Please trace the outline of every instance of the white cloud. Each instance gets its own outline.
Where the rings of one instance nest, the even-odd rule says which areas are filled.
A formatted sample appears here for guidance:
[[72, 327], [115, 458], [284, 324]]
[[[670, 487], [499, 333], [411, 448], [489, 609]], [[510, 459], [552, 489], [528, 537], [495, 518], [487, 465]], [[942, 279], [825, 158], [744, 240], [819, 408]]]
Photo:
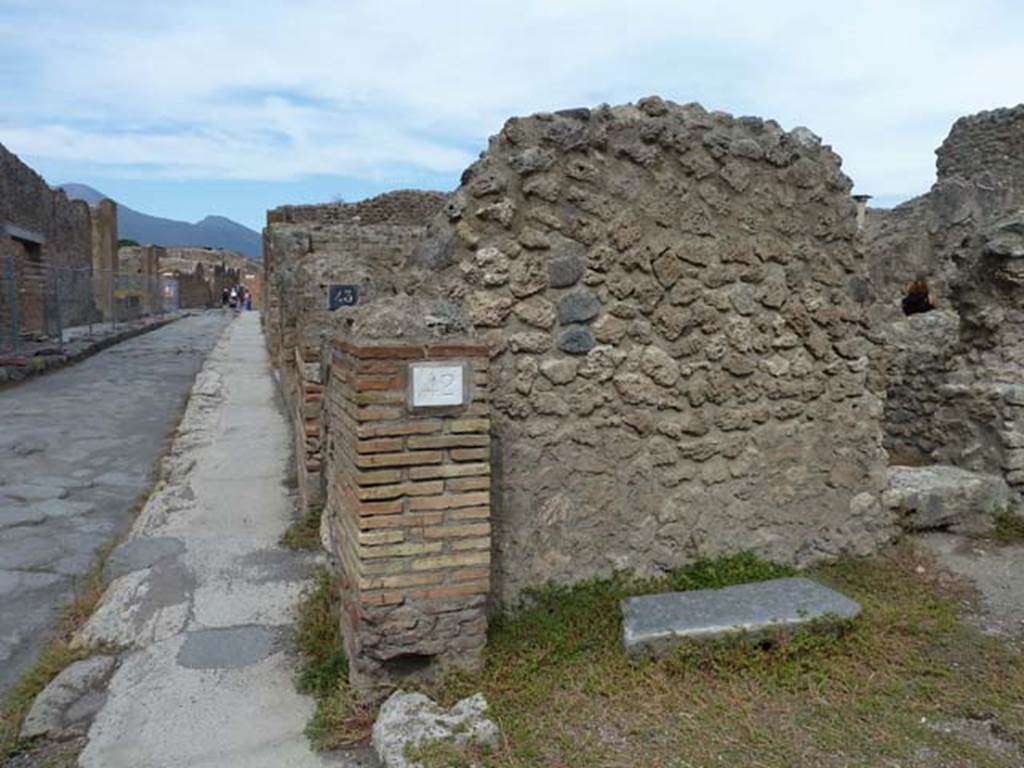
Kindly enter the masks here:
[[932, 180], [934, 150], [956, 115], [1019, 101], [1019, 73], [1024, 71], [1024, 49], [1016, 38], [1024, 13], [1012, 0], [832, 3], [812, 2], [692, 2], [677, 0], [548, 0], [428, 2], [409, 0], [301, 0], [147, 3], [128, 0], [0, 2], [0, 84], [19, 108], [0, 119], [0, 140], [23, 154], [60, 160], [90, 160], [112, 174], [141, 173], [177, 178], [287, 179], [322, 173], [376, 179], [395, 166], [455, 175], [509, 115], [568, 106], [629, 100], [654, 92], [679, 101], [700, 100], [708, 107], [778, 118], [784, 125], [807, 124], [846, 157], [846, 168], [863, 190], [899, 196], [925, 190]]

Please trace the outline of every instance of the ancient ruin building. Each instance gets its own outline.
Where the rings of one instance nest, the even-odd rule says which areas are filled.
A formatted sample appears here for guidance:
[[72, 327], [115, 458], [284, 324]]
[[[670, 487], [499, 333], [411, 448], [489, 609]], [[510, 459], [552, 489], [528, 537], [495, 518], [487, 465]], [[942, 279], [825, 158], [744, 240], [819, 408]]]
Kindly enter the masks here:
[[[268, 339], [296, 417], [300, 467], [321, 473], [326, 496], [324, 535], [338, 560], [353, 681], [358, 688], [479, 658], [485, 597], [493, 608], [514, 604], [527, 588], [626, 571], [651, 575], [700, 558], [743, 550], [795, 564], [873, 550], [896, 535], [895, 512], [879, 503], [886, 486], [880, 336], [872, 325], [872, 293], [855, 204], [837, 156], [809, 131], [648, 98], [635, 105], [571, 110], [510, 120], [447, 200], [432, 195], [409, 226], [375, 229], [348, 206], [283, 208], [270, 212], [265, 233]], [[327, 312], [335, 287], [348, 298]]]
[[877, 502], [885, 485], [881, 385], [870, 374], [869, 357], [877, 341], [868, 326], [866, 264], [855, 244], [856, 210], [838, 156], [806, 129], [785, 132], [774, 122], [728, 115], [650, 98], [633, 105], [510, 119], [479, 162], [469, 169], [413, 261], [425, 273], [416, 291], [450, 299], [473, 336], [492, 350], [492, 417], [500, 470], [494, 478], [495, 591], [500, 601], [514, 600], [524, 588], [552, 581], [569, 582], [622, 569], [647, 574], [744, 548], [777, 561], [803, 564], [849, 552], [868, 552], [892, 536], [891, 518]]
[[258, 288], [257, 263], [234, 251], [208, 248], [175, 246], [164, 248], [159, 263], [165, 300], [171, 308], [199, 308], [220, 306], [222, 291], [245, 282], [242, 275], [249, 272], [253, 277], [254, 287]]
[[[1024, 106], [981, 113], [958, 120], [937, 152], [937, 181], [928, 193], [891, 210], [869, 210], [863, 234], [876, 294], [876, 315], [889, 321], [889, 381], [885, 412], [886, 444], [897, 463], [948, 465], [1005, 479], [1017, 491], [1011, 500], [1019, 508], [1024, 479], [1024, 391], [1020, 388], [1024, 359], [1024, 315], [1018, 297], [1024, 281], [1024, 113]], [[927, 280], [937, 304], [935, 311], [903, 318], [898, 306], [904, 285], [918, 276]]]
[[0, 144], [0, 294], [0, 333], [31, 336], [56, 334], [60, 327], [86, 323], [96, 317], [91, 284], [92, 252], [89, 208], [84, 202], [69, 200], [63, 191], [51, 189], [42, 178]]
[[445, 196], [435, 192], [397, 191], [357, 203], [282, 207], [268, 212], [264, 258], [265, 284], [272, 287], [266, 314], [268, 343], [280, 370], [295, 428], [300, 495], [304, 506], [315, 510], [324, 504], [324, 482], [321, 476], [323, 440], [321, 410], [324, 382], [321, 361], [325, 342], [344, 332], [351, 305], [330, 294], [331, 286], [342, 286], [362, 305], [392, 291], [397, 275], [426, 230], [426, 222], [440, 209]]
[[[746, 550], [792, 565], [874, 551], [906, 528], [984, 528], [998, 512], [1023, 510], [1017, 489], [1024, 488], [1024, 387], [1021, 382], [1024, 315], [1016, 299], [1024, 271], [1024, 106], [959, 120], [938, 152], [938, 179], [930, 192], [890, 211], [867, 208], [867, 196], [852, 197], [837, 155], [812, 132], [651, 98], [630, 105], [571, 110], [509, 120], [451, 195], [404, 192], [353, 205], [286, 207], [269, 212], [265, 238], [266, 334], [294, 417], [305, 506], [324, 505], [322, 538], [336, 557], [352, 683], [367, 694], [407, 676], [478, 663], [489, 610], [512, 607], [528, 588], [626, 571], [650, 576], [699, 558]], [[914, 281], [926, 284], [925, 311], [905, 317], [904, 290]]]
[[121, 246], [118, 251], [118, 276], [115, 291], [116, 312], [118, 320], [129, 319], [153, 314], [163, 309], [163, 297], [161, 287], [161, 261], [167, 252], [163, 246], [147, 245], [145, 246]]

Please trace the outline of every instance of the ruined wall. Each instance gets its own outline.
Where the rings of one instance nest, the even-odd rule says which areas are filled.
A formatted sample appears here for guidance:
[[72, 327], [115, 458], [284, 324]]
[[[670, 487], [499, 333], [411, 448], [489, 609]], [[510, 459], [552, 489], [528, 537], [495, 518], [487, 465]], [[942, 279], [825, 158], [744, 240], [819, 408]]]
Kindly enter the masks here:
[[[195, 308], [221, 305], [221, 290], [241, 284], [243, 271], [262, 269], [257, 262], [234, 251], [220, 249], [177, 246], [164, 248], [159, 259], [160, 270], [165, 274], [173, 274], [178, 277], [182, 288], [181, 297], [181, 308]], [[205, 287], [197, 282], [197, 277], [205, 283]]]
[[240, 271], [224, 265], [215, 265], [210, 272], [208, 279], [215, 302], [219, 303], [224, 288], [230, 288], [239, 284], [242, 276]]
[[295, 428], [298, 477], [302, 505], [312, 510], [324, 504], [324, 483], [321, 475], [324, 429], [321, 408], [325, 380], [324, 343], [345, 334], [350, 308], [328, 309], [328, 291], [331, 284], [355, 285], [360, 305], [372, 304], [379, 296], [393, 293], [397, 275], [417, 243], [423, 238], [429, 218], [439, 210], [445, 196], [432, 192], [398, 191], [353, 204], [287, 207], [269, 211], [264, 262], [271, 293], [266, 320], [269, 349], [279, 369]]
[[961, 316], [963, 342], [969, 350], [967, 364], [986, 371], [986, 376], [1008, 381], [1017, 381], [1024, 358], [1024, 311], [1020, 308], [1019, 293], [1024, 281], [1024, 106], [985, 112], [958, 120], [937, 153], [938, 180], [930, 193], [936, 249], [943, 261], [952, 261], [957, 267], [951, 298]]
[[304, 224], [316, 226], [325, 226], [345, 223], [367, 225], [379, 224], [392, 225], [419, 225], [434, 215], [447, 197], [446, 193], [418, 190], [397, 190], [354, 203], [337, 203], [306, 205], [286, 205], [268, 212], [268, 224]]
[[202, 265], [208, 274], [217, 266], [223, 266], [240, 273], [246, 270], [252, 270], [259, 266], [258, 262], [232, 250], [181, 246], [166, 246], [161, 259], [161, 265], [163, 269], [172, 271], [177, 270], [185, 272], [193, 272], [197, 265]]
[[887, 446], [895, 452], [917, 452], [924, 460], [1004, 475], [1013, 486], [1024, 484], [1024, 431], [1021, 426], [1018, 386], [1024, 371], [1024, 315], [1019, 300], [1024, 274], [1024, 106], [984, 112], [958, 120], [937, 152], [937, 179], [929, 193], [891, 211], [870, 211], [864, 239], [874, 275], [888, 271], [906, 282], [917, 270], [935, 278], [940, 306], [950, 314], [944, 319], [931, 317], [936, 313], [908, 318], [892, 328], [891, 374], [886, 409]]
[[239, 273], [239, 282], [246, 287], [251, 296], [252, 305], [253, 309], [258, 309], [262, 307], [264, 299], [263, 276], [263, 270], [262, 265], [254, 264]]
[[113, 292], [119, 267], [118, 254], [118, 241], [117, 206], [115, 202], [109, 199], [104, 199], [90, 209], [93, 280], [93, 295], [95, 304], [103, 319], [110, 319], [114, 300]]
[[161, 276], [161, 261], [167, 251], [164, 247], [152, 245], [145, 246], [123, 246], [118, 249], [118, 272], [115, 285], [115, 312], [118, 320], [133, 319], [163, 311], [163, 299], [160, 282]]
[[211, 281], [207, 279], [205, 270], [202, 264], [197, 264], [193, 272], [184, 272], [176, 269], [172, 274], [177, 284], [178, 308], [184, 309], [191, 308], [204, 308], [220, 305], [220, 295], [218, 291], [215, 295], [211, 285]]
[[274, 249], [269, 223], [262, 232], [262, 279], [265, 295], [260, 305], [260, 319], [271, 363], [276, 368], [278, 364], [281, 334], [280, 313], [280, 303], [284, 288], [276, 270], [278, 257]]
[[946, 381], [957, 368], [956, 356], [959, 345], [959, 316], [951, 310], [937, 310], [932, 312], [905, 317], [892, 321], [887, 329], [888, 339], [886, 352], [887, 394], [884, 413], [885, 445], [890, 455], [890, 463], [915, 465], [933, 463], [936, 453], [952, 442], [953, 432], [966, 426], [954, 407], [951, 413], [949, 407], [954, 401]]
[[[492, 351], [496, 590], [502, 601], [548, 581], [571, 582], [621, 569], [650, 574], [702, 557], [745, 549], [793, 564], [873, 549], [893, 534], [892, 521], [876, 498], [885, 485], [879, 379], [869, 375], [874, 340], [863, 304], [868, 298], [866, 266], [855, 244], [856, 212], [838, 157], [806, 128], [785, 132], [775, 123], [648, 99], [633, 105], [574, 110], [510, 120], [464, 179], [415, 256], [405, 291], [449, 302], [450, 310], [438, 324], [463, 325]], [[404, 311], [396, 301], [395, 318], [382, 304], [358, 317], [352, 332], [389, 337]]]
[[[19, 314], [23, 319], [21, 330], [28, 333], [56, 333], [58, 311], [64, 327], [88, 322], [96, 317], [91, 281], [91, 228], [89, 208], [83, 201], [69, 201], [63, 191], [51, 189], [42, 178], [0, 144], [0, 228], [12, 225], [35, 234], [44, 241], [39, 249], [28, 247], [0, 229], [0, 259], [9, 258], [16, 262], [19, 287]], [[10, 315], [10, 307], [0, 307], [0, 314]]]

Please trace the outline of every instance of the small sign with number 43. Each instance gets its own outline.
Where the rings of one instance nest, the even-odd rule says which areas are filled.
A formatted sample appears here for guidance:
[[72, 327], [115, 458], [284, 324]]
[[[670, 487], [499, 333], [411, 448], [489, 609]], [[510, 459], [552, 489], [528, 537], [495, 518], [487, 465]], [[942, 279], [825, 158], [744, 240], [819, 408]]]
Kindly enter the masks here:
[[432, 364], [415, 364], [411, 365], [412, 407], [447, 407], [464, 405], [465, 399], [464, 365]]

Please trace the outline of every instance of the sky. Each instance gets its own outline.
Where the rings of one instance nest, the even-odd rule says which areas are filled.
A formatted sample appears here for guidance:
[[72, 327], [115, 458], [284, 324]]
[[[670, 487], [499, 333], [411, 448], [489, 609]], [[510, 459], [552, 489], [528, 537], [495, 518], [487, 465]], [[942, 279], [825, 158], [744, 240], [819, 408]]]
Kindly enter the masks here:
[[399, 187], [454, 189], [462, 172], [510, 116], [578, 106], [626, 103], [651, 94], [744, 115], [774, 118], [786, 128], [806, 125], [837, 150], [859, 193], [873, 194], [877, 204], [890, 205], [926, 191], [934, 180], [934, 151], [958, 116], [1024, 101], [1024, 4], [1018, 0], [847, 1], [519, 0], [0, 0], [0, 141], [53, 183], [84, 182], [138, 211], [195, 222], [207, 214], [225, 215], [258, 230], [268, 209], [280, 204], [354, 200]]

